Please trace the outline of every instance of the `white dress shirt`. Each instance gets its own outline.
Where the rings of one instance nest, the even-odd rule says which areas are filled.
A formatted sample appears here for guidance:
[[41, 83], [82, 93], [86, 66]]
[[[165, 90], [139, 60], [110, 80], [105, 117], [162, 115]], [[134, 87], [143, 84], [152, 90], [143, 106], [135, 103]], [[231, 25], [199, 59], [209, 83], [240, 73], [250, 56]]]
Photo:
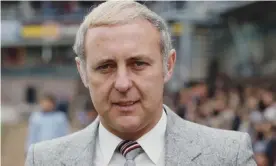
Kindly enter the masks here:
[[[165, 166], [165, 152], [164, 148], [165, 142], [165, 133], [167, 122], [167, 114], [163, 111], [161, 118], [154, 128], [137, 140], [137, 141], [145, 152], [137, 156], [135, 159], [136, 166]], [[100, 123], [99, 125], [98, 136], [96, 142], [96, 151], [95, 160], [93, 165], [98, 166], [123, 166], [126, 161], [125, 157], [120, 154], [119, 152], [115, 152], [117, 145], [123, 140], [110, 132]]]

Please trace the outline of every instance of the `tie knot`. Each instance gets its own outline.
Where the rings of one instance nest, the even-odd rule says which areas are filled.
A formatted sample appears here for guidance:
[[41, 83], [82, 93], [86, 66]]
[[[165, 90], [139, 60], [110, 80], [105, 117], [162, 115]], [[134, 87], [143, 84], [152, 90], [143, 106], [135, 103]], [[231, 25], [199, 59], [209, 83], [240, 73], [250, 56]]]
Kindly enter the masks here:
[[141, 153], [142, 149], [140, 145], [135, 141], [134, 141], [124, 140], [126, 141], [122, 141], [117, 147], [117, 149], [124, 157], [128, 158], [130, 157], [128, 157], [131, 153], [131, 157], [130, 158], [134, 158], [139, 154]]

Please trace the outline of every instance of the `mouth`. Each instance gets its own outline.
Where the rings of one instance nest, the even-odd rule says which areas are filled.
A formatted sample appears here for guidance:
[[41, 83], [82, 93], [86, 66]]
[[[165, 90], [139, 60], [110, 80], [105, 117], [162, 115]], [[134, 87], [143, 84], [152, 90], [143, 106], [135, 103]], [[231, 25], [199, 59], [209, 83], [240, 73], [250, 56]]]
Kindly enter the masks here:
[[124, 102], [117, 102], [113, 104], [115, 104], [121, 106], [130, 106], [136, 103], [138, 101], [128, 101]]
[[139, 101], [139, 100], [135, 101], [122, 101], [113, 103], [113, 105], [119, 109], [119, 110], [123, 111], [127, 111], [136, 110], [134, 109], [137, 104]]

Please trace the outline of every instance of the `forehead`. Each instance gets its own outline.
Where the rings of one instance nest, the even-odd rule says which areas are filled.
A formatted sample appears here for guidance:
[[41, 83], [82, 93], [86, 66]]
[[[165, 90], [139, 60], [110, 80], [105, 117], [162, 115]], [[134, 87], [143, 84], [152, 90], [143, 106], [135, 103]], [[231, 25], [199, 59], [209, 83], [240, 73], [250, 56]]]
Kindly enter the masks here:
[[132, 49], [131, 51], [135, 51], [133, 49], [156, 49], [152, 47], [156, 47], [159, 52], [160, 35], [159, 31], [149, 22], [147, 20], [137, 19], [126, 24], [116, 25], [104, 26], [89, 28], [87, 32], [86, 37], [85, 47], [86, 53], [98, 51], [121, 51], [124, 49]]

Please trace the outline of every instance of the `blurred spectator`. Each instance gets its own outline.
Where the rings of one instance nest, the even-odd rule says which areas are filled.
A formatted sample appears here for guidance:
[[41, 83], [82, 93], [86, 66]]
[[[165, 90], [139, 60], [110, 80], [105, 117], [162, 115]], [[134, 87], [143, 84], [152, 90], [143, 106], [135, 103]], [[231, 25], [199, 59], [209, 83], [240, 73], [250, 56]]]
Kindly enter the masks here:
[[37, 97], [37, 91], [35, 87], [30, 85], [30, 86], [27, 87], [25, 95], [26, 95], [25, 97], [27, 105], [28, 104], [34, 104], [38, 101], [36, 101]]
[[273, 94], [273, 90], [274, 85], [272, 85], [273, 87], [270, 87], [263, 92], [263, 96], [262, 96], [265, 107], [264, 110], [264, 117], [270, 122], [275, 125], [276, 123], [276, 96], [274, 92]]
[[98, 114], [94, 107], [94, 106], [91, 100], [89, 100], [86, 105], [86, 109], [87, 115], [86, 125], [88, 125], [93, 122], [96, 118]]
[[49, 20], [53, 19], [56, 14], [56, 11], [54, 7], [53, 6], [53, 2], [51, 1], [43, 1], [42, 4], [42, 12], [45, 19], [51, 19]]
[[255, 155], [255, 159], [258, 166], [269, 166], [268, 163], [268, 161], [266, 155], [262, 153], [256, 153]]
[[63, 112], [66, 116], [68, 119], [69, 120], [70, 120], [69, 113], [69, 103], [68, 99], [62, 99], [58, 101], [57, 106], [57, 110]]
[[176, 110], [176, 112], [181, 118], [186, 119], [187, 107], [188, 107], [189, 97], [189, 92], [186, 90], [184, 89], [180, 91], [179, 94], [179, 102], [178, 106]]
[[59, 111], [56, 110], [56, 102], [55, 98], [51, 95], [44, 95], [40, 101], [40, 110], [33, 112], [32, 113], [29, 119], [29, 128], [26, 145], [25, 151], [27, 151], [30, 145], [41, 141], [48, 140], [64, 136], [69, 133], [69, 125], [66, 116], [63, 112]]
[[78, 119], [80, 123], [83, 128], [87, 126], [95, 120], [98, 114], [94, 107], [93, 103], [92, 103], [91, 99], [88, 99], [85, 104], [84, 109], [84, 110], [79, 112], [78, 117]]
[[265, 153], [268, 158], [268, 160], [269, 166], [275, 166], [276, 162], [276, 125], [272, 126], [271, 127], [271, 133], [269, 141], [268, 141]]
[[217, 128], [247, 132], [251, 136], [253, 149], [254, 151], [256, 160], [259, 166], [275, 166], [276, 152], [276, 136], [275, 132], [276, 124], [276, 102], [274, 85], [265, 83], [256, 85], [243, 83], [238, 86], [225, 77], [225, 79], [222, 78], [218, 79], [214, 88], [214, 92], [212, 96], [207, 95], [207, 88], [205, 87], [206, 83], [196, 83], [180, 90], [178, 94], [178, 101], [175, 106], [177, 114], [181, 117], [194, 122], [208, 126]]

